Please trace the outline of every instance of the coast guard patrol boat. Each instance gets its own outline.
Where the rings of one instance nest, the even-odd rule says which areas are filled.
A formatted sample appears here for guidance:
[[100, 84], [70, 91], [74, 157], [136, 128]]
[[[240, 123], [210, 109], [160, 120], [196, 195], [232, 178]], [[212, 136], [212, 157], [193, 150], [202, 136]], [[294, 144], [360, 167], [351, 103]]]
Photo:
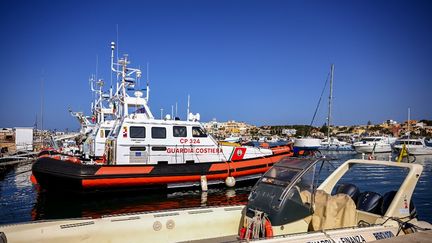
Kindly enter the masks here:
[[[127, 54], [115, 63], [114, 58], [115, 43], [112, 43], [111, 67], [121, 80], [117, 84], [116, 91], [111, 97], [112, 109], [117, 119], [109, 121], [100, 122], [99, 129], [95, 129], [95, 140], [106, 136], [103, 158], [101, 162], [82, 158], [58, 155], [46, 155], [38, 159], [32, 167], [33, 181], [48, 190], [65, 190], [78, 191], [93, 190], [100, 191], [127, 188], [156, 187], [183, 187], [200, 185], [202, 181], [208, 181], [208, 184], [225, 182], [228, 186], [233, 186], [236, 180], [244, 180], [257, 179], [282, 157], [293, 155], [291, 145], [279, 146], [272, 148], [264, 148], [248, 146], [222, 145], [206, 132], [199, 122], [199, 114], [188, 113], [187, 121], [183, 121], [167, 116], [163, 119], [155, 119], [148, 104], [150, 88], [147, 81], [146, 95], [140, 90], [134, 90], [136, 82], [141, 76], [141, 69], [127, 67], [130, 63]], [[98, 155], [98, 140], [93, 154]], [[107, 136], [103, 131], [111, 130]], [[108, 126], [104, 129], [104, 122]]]

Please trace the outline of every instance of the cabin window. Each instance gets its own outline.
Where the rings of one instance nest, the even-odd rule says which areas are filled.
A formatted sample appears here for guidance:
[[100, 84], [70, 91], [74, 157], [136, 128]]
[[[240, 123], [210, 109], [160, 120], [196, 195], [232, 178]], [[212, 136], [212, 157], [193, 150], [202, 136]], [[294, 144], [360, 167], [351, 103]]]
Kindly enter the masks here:
[[164, 127], [152, 127], [152, 138], [158, 139], [162, 139], [166, 138], [166, 128]]
[[105, 132], [105, 137], [106, 139], [109, 135], [111, 130], [107, 130], [103, 131]]
[[130, 138], [145, 138], [145, 127], [132, 126], [128, 129], [130, 129]]
[[192, 127], [192, 133], [193, 137], [207, 137], [207, 135], [204, 130], [200, 127]]
[[173, 136], [176, 137], [187, 137], [187, 135], [186, 126], [173, 126]]
[[153, 148], [152, 146], [152, 151], [166, 151], [166, 147], [164, 146], [154, 146]]
[[130, 147], [130, 151], [146, 151], [146, 147]]

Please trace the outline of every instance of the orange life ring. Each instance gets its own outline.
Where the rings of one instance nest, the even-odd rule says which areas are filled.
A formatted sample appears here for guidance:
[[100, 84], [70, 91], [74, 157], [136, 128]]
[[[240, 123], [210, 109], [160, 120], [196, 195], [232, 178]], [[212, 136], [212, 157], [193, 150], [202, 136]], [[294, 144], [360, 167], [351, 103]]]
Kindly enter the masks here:
[[273, 231], [271, 223], [268, 219], [266, 219], [265, 224], [265, 236], [268, 238], [273, 237]]

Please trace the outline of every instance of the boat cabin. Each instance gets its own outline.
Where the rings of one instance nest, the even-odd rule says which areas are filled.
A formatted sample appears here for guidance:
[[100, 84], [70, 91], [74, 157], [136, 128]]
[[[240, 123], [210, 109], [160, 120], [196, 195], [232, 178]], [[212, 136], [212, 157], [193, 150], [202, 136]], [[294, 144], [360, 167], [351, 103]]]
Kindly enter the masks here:
[[238, 160], [263, 156], [272, 155], [271, 149], [257, 148], [249, 146], [240, 147], [221, 145], [210, 135], [209, 136], [205, 130], [199, 122], [195, 121], [165, 120], [153, 120], [141, 119], [137, 116], [130, 118], [125, 118], [115, 126], [107, 140], [105, 153], [109, 164], [169, 164], [214, 162]]

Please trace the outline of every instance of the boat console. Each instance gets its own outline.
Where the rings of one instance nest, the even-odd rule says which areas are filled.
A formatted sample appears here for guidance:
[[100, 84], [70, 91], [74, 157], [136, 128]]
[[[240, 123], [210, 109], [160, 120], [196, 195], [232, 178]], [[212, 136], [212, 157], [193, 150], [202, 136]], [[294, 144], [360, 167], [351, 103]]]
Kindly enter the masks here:
[[313, 180], [315, 164], [322, 160], [315, 159], [299, 158], [288, 159], [290, 158], [284, 158], [270, 169], [257, 183], [250, 193], [246, 214], [247, 216], [252, 218], [257, 210], [266, 213], [274, 226], [282, 225], [302, 219], [312, 214], [311, 194], [313, 189]]

